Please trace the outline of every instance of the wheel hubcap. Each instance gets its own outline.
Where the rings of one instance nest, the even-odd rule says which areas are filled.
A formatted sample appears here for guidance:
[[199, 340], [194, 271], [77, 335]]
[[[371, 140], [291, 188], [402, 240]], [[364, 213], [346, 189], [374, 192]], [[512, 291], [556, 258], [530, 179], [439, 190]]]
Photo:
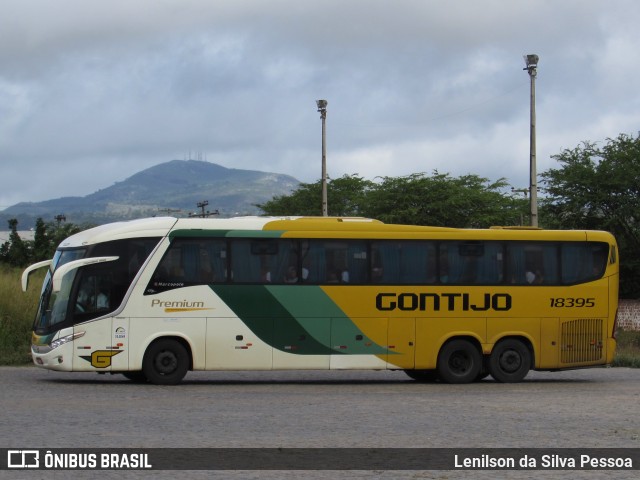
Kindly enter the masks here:
[[499, 363], [502, 370], [509, 373], [512, 373], [516, 371], [520, 368], [522, 361], [521, 357], [517, 352], [513, 350], [508, 351], [504, 352], [500, 359]]
[[178, 362], [176, 355], [172, 352], [166, 351], [158, 354], [156, 358], [155, 365], [157, 371], [162, 374], [168, 374], [172, 373], [176, 369]]
[[458, 352], [452, 356], [449, 363], [451, 370], [457, 374], [465, 374], [469, 370], [470, 366], [470, 360], [468, 356], [462, 352]]

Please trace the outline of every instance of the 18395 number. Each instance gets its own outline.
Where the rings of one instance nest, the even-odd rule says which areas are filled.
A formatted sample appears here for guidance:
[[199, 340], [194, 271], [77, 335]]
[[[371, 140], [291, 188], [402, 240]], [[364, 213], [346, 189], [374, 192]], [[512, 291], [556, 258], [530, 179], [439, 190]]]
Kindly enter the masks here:
[[595, 306], [595, 298], [585, 298], [563, 297], [557, 298], [550, 298], [550, 306], [553, 308], [570, 308], [574, 307], [581, 308], [591, 308]]

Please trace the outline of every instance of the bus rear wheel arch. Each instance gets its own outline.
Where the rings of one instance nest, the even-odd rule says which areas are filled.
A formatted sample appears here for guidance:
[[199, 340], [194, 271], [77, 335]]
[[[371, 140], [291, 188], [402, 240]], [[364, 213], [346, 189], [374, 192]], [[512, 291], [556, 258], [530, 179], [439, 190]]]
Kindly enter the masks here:
[[488, 364], [489, 372], [496, 381], [503, 383], [516, 383], [522, 381], [528, 373], [532, 364], [532, 354], [530, 348], [523, 340], [516, 338], [506, 338], [498, 342], [494, 347], [489, 358]]
[[458, 338], [450, 341], [443, 345], [438, 355], [437, 366], [438, 375], [441, 380], [447, 383], [469, 383], [475, 381], [478, 377], [481, 371], [483, 363], [483, 357], [478, 347], [470, 340], [463, 338]]
[[189, 369], [191, 362], [189, 351], [185, 345], [177, 339], [173, 338], [161, 338], [150, 344], [145, 353], [143, 360], [142, 371], [150, 383], [160, 385], [174, 385], [179, 383], [184, 377]]

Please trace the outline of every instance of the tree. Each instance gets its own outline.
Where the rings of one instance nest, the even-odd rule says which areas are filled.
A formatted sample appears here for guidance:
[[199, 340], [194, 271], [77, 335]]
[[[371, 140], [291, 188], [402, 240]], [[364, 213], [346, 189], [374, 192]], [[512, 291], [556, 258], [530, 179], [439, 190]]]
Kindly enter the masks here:
[[61, 226], [51, 222], [46, 225], [41, 218], [37, 218], [33, 241], [23, 240], [19, 235], [17, 229], [18, 223], [17, 219], [12, 219], [8, 221], [11, 232], [8, 241], [0, 245], [0, 261], [15, 267], [25, 267], [33, 263], [43, 260], [52, 258], [58, 245], [66, 238], [74, 234], [91, 227], [91, 225], [80, 226], [71, 223]]
[[[364, 179], [356, 175], [345, 175], [335, 180], [328, 179], [327, 192], [328, 214], [334, 216], [362, 216], [361, 210], [366, 194], [374, 186], [373, 182]], [[290, 195], [277, 196], [263, 204], [255, 205], [262, 209], [266, 215], [290, 215], [313, 216], [322, 215], [321, 194], [322, 185], [320, 180], [311, 184], [302, 183], [297, 190]]]
[[17, 219], [10, 219], [8, 222], [9, 228], [11, 232], [8, 241], [4, 243], [0, 249], [0, 257], [5, 262], [12, 266], [19, 267], [24, 265], [28, 262], [30, 255], [28, 244], [22, 241], [17, 231], [18, 221]]
[[614, 139], [607, 139], [603, 146], [586, 141], [574, 149], [567, 149], [553, 156], [562, 166], [557, 169], [551, 169], [541, 174], [545, 195], [541, 203], [542, 219], [546, 227], [557, 228], [601, 229], [612, 232], [616, 237], [619, 245], [621, 262], [621, 297], [640, 298], [640, 263], [637, 253], [640, 249], [640, 144], [640, 138], [622, 134]]
[[[330, 216], [363, 216], [378, 219], [388, 223], [458, 227], [488, 227], [494, 225], [516, 225], [520, 223], [523, 201], [504, 194], [501, 190], [507, 185], [503, 178], [492, 183], [486, 179], [472, 174], [456, 178], [436, 172], [430, 177], [422, 173], [401, 177], [384, 177], [381, 182], [376, 183], [355, 175], [346, 175], [328, 183], [328, 207]], [[321, 182], [312, 184], [303, 184], [289, 196], [280, 196], [258, 206], [268, 215], [321, 215]]]
[[387, 177], [370, 192], [362, 209], [366, 216], [377, 218], [388, 223], [412, 224], [466, 228], [485, 228], [494, 225], [515, 225], [519, 223], [520, 215], [518, 200], [500, 191], [507, 186], [504, 178], [490, 184], [488, 179], [473, 175], [467, 175], [456, 178], [435, 171], [430, 177], [421, 172], [404, 177]]
[[50, 243], [48, 236], [48, 228], [41, 217], [36, 220], [32, 253], [32, 257], [31, 259], [34, 263], [46, 259], [51, 258]]

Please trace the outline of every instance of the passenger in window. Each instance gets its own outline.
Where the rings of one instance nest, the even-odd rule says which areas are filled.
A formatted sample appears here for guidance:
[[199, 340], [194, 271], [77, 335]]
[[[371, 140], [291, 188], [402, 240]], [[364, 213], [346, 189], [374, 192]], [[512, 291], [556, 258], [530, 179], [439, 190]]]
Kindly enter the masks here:
[[383, 279], [384, 274], [383, 269], [382, 267], [373, 267], [371, 275], [373, 284], [374, 283], [381, 283]]
[[[299, 283], [300, 279], [299, 279], [297, 270], [295, 266], [289, 266], [283, 279], [284, 283]], [[303, 267], [301, 274], [301, 280], [306, 281], [309, 276], [309, 270]]]
[[92, 311], [93, 295], [91, 294], [91, 290], [88, 284], [81, 287], [78, 293], [77, 302], [76, 301], [75, 311], [79, 313], [88, 312]]
[[205, 250], [200, 250], [200, 257], [198, 277], [198, 282], [209, 283], [213, 283], [215, 280], [215, 274], [210, 261], [208, 252]]
[[340, 283], [340, 278], [341, 272], [334, 270], [333, 270], [328, 273], [327, 278], [327, 283], [331, 284], [335, 284]]
[[100, 291], [96, 299], [96, 308], [99, 310], [104, 309], [108, 309], [109, 307], [109, 299], [107, 295], [102, 291]]
[[349, 283], [349, 272], [345, 270], [345, 272], [339, 269], [331, 270], [327, 276], [327, 283]]
[[260, 281], [263, 283], [271, 283], [271, 273], [267, 267], [263, 267], [261, 268]]
[[538, 285], [543, 283], [543, 278], [542, 274], [538, 269], [534, 272], [529, 270], [525, 274], [526, 283], [534, 285]]
[[298, 276], [296, 268], [293, 266], [289, 266], [286, 272], [284, 279], [284, 283], [298, 283]]

